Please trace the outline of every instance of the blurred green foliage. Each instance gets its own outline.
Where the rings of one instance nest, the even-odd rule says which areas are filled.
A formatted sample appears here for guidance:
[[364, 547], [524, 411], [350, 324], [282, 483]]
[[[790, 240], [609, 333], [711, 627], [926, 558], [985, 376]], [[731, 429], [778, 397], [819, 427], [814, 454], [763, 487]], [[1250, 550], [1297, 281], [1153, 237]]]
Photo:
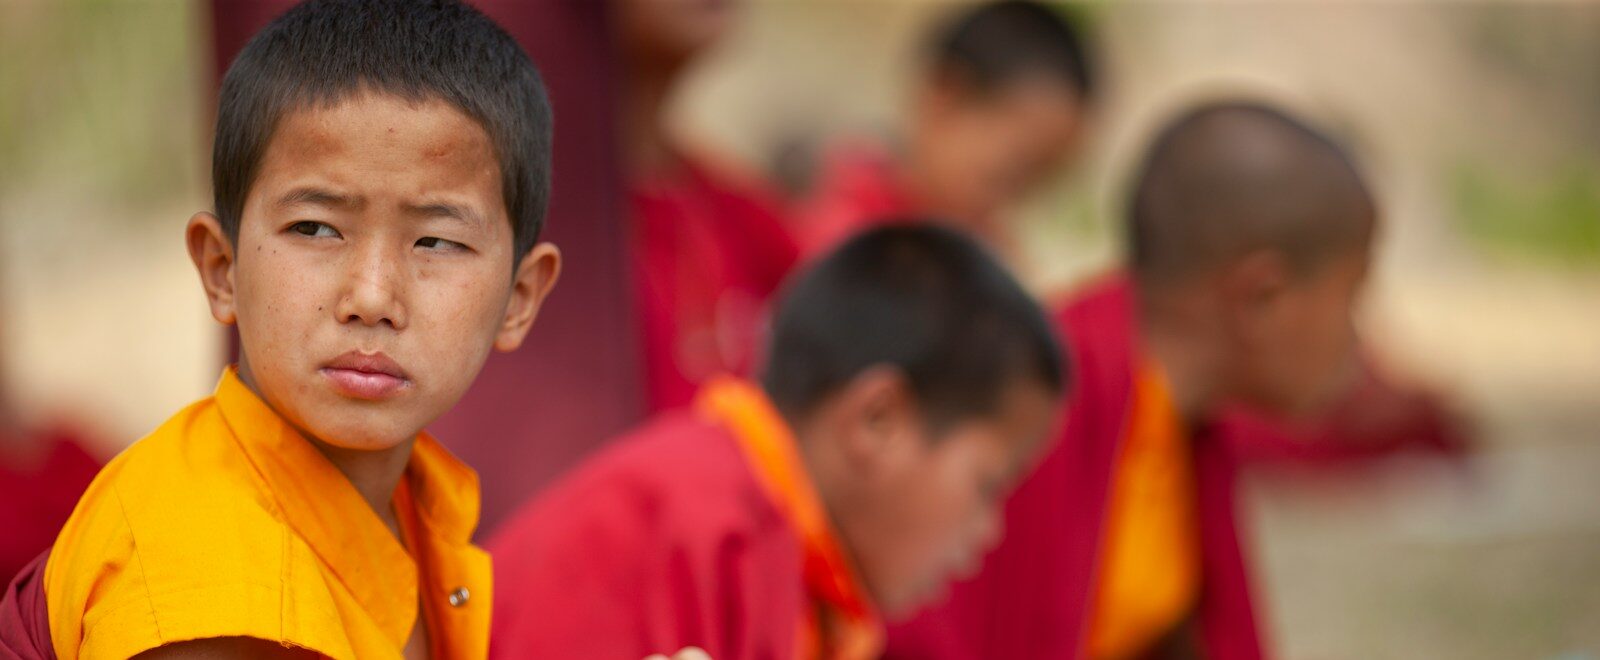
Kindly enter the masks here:
[[1548, 172], [1515, 176], [1478, 164], [1458, 166], [1452, 177], [1453, 200], [1467, 234], [1490, 250], [1501, 250], [1567, 265], [1600, 266], [1600, 166], [1593, 162], [1573, 162]]
[[202, 144], [208, 133], [202, 99], [208, 75], [197, 3], [186, 0], [0, 0], [0, 196], [67, 189], [73, 196], [136, 205], [157, 203], [191, 191], [203, 165]]

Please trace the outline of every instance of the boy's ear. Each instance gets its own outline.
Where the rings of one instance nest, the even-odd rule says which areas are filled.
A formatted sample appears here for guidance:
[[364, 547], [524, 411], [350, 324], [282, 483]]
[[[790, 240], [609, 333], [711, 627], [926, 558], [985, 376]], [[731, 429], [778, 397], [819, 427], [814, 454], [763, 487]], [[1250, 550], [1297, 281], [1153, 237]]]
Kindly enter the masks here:
[[236, 322], [234, 275], [235, 254], [233, 244], [226, 236], [217, 217], [211, 213], [199, 212], [192, 216], [186, 227], [185, 237], [188, 252], [200, 278], [213, 317], [222, 324], [231, 325]]
[[1220, 286], [1227, 321], [1239, 337], [1251, 342], [1271, 325], [1278, 305], [1293, 284], [1294, 275], [1286, 256], [1277, 251], [1264, 249], [1250, 252], [1234, 261], [1221, 273]]
[[909, 382], [900, 370], [892, 367], [882, 366], [866, 370], [851, 380], [837, 399], [842, 419], [846, 421], [842, 430], [842, 454], [859, 473], [873, 474], [910, 455], [915, 443], [923, 442], [921, 414]]
[[1250, 252], [1233, 262], [1223, 274], [1222, 283], [1224, 297], [1237, 309], [1254, 309], [1268, 305], [1277, 300], [1292, 284], [1293, 272], [1286, 256], [1279, 251], [1263, 249]]
[[531, 328], [543, 303], [558, 280], [561, 270], [561, 253], [554, 244], [541, 241], [521, 261], [514, 276], [511, 296], [501, 325], [496, 336], [494, 345], [497, 351], [508, 352], [518, 348]]

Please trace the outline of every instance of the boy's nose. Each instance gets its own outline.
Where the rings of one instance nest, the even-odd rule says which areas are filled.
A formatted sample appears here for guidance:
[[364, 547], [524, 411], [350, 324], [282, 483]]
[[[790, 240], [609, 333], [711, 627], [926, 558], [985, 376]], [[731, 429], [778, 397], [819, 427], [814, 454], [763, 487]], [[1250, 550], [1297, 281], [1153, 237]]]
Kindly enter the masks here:
[[404, 286], [402, 270], [399, 260], [375, 250], [369, 250], [353, 264], [348, 280], [349, 285], [342, 298], [336, 311], [339, 321], [348, 323], [355, 322], [368, 326], [387, 325], [395, 329], [404, 329], [408, 320], [401, 294]]

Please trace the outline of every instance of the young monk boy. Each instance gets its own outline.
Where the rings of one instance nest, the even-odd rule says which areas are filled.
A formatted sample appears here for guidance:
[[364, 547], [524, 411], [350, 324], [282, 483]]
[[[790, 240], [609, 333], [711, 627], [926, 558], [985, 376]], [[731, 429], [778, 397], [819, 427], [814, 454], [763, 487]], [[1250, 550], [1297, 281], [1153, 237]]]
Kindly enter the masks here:
[[1168, 125], [1149, 148], [1133, 187], [1128, 239], [1131, 252], [1127, 278], [1102, 281], [1057, 311], [1056, 319], [1078, 368], [1064, 433], [1037, 470], [1006, 505], [1007, 536], [976, 580], [958, 586], [951, 601], [893, 634], [891, 656], [910, 658], [1102, 658], [1173, 657], [1254, 658], [1262, 655], [1234, 502], [1234, 465], [1218, 417], [1228, 405], [1241, 403], [1282, 414], [1316, 409], [1338, 393], [1352, 362], [1352, 310], [1365, 279], [1377, 217], [1374, 200], [1343, 149], [1315, 129], [1267, 105], [1231, 101], [1199, 105]]
[[857, 237], [791, 283], [778, 306], [769, 362], [760, 384], [724, 378], [702, 388], [692, 409], [658, 418], [610, 447], [518, 514], [489, 545], [499, 566], [492, 656], [513, 658], [629, 658], [695, 644], [715, 658], [872, 658], [881, 650], [880, 617], [900, 618], [937, 595], [951, 576], [969, 571], [997, 536], [999, 499], [1030, 465], [1052, 427], [1063, 378], [1053, 334], [1039, 309], [996, 261], [955, 231], [926, 225], [881, 228]]
[[492, 349], [513, 350], [522, 340], [559, 271], [558, 250], [538, 240], [548, 193], [551, 121], [540, 77], [522, 50], [490, 20], [459, 2], [312, 0], [289, 11], [256, 36], [232, 64], [221, 87], [213, 161], [216, 213], [196, 213], [186, 226], [187, 245], [215, 319], [240, 330], [241, 360], [225, 370], [214, 394], [186, 408], [111, 462], [91, 484], [52, 550], [42, 579], [54, 652], [61, 658], [326, 656], [331, 658], [480, 657], [486, 653], [492, 588], [488, 555], [470, 544], [479, 506], [476, 475], [421, 429], [460, 398]]
[[815, 255], [872, 223], [900, 218], [933, 216], [959, 226], [1009, 256], [1016, 246], [1003, 218], [1006, 211], [1055, 175], [1077, 152], [1082, 143], [1097, 82], [1087, 43], [1077, 28], [1054, 8], [1026, 0], [1009, 0], [962, 7], [931, 33], [911, 92], [904, 125], [889, 145], [858, 141], [846, 142], [831, 148], [814, 193], [795, 219], [804, 250]]

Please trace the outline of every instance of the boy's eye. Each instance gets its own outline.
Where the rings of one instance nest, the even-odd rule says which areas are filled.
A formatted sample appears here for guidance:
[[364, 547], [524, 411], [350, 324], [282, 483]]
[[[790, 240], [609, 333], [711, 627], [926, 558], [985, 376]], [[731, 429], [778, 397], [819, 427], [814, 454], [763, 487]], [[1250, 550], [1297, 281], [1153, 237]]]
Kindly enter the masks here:
[[452, 241], [436, 237], [425, 237], [417, 240], [415, 245], [422, 248], [427, 249], [450, 251], [462, 250], [467, 249], [465, 245]]
[[310, 221], [301, 221], [291, 225], [290, 230], [302, 235], [310, 237], [338, 237], [339, 233], [330, 226], [320, 222]]

